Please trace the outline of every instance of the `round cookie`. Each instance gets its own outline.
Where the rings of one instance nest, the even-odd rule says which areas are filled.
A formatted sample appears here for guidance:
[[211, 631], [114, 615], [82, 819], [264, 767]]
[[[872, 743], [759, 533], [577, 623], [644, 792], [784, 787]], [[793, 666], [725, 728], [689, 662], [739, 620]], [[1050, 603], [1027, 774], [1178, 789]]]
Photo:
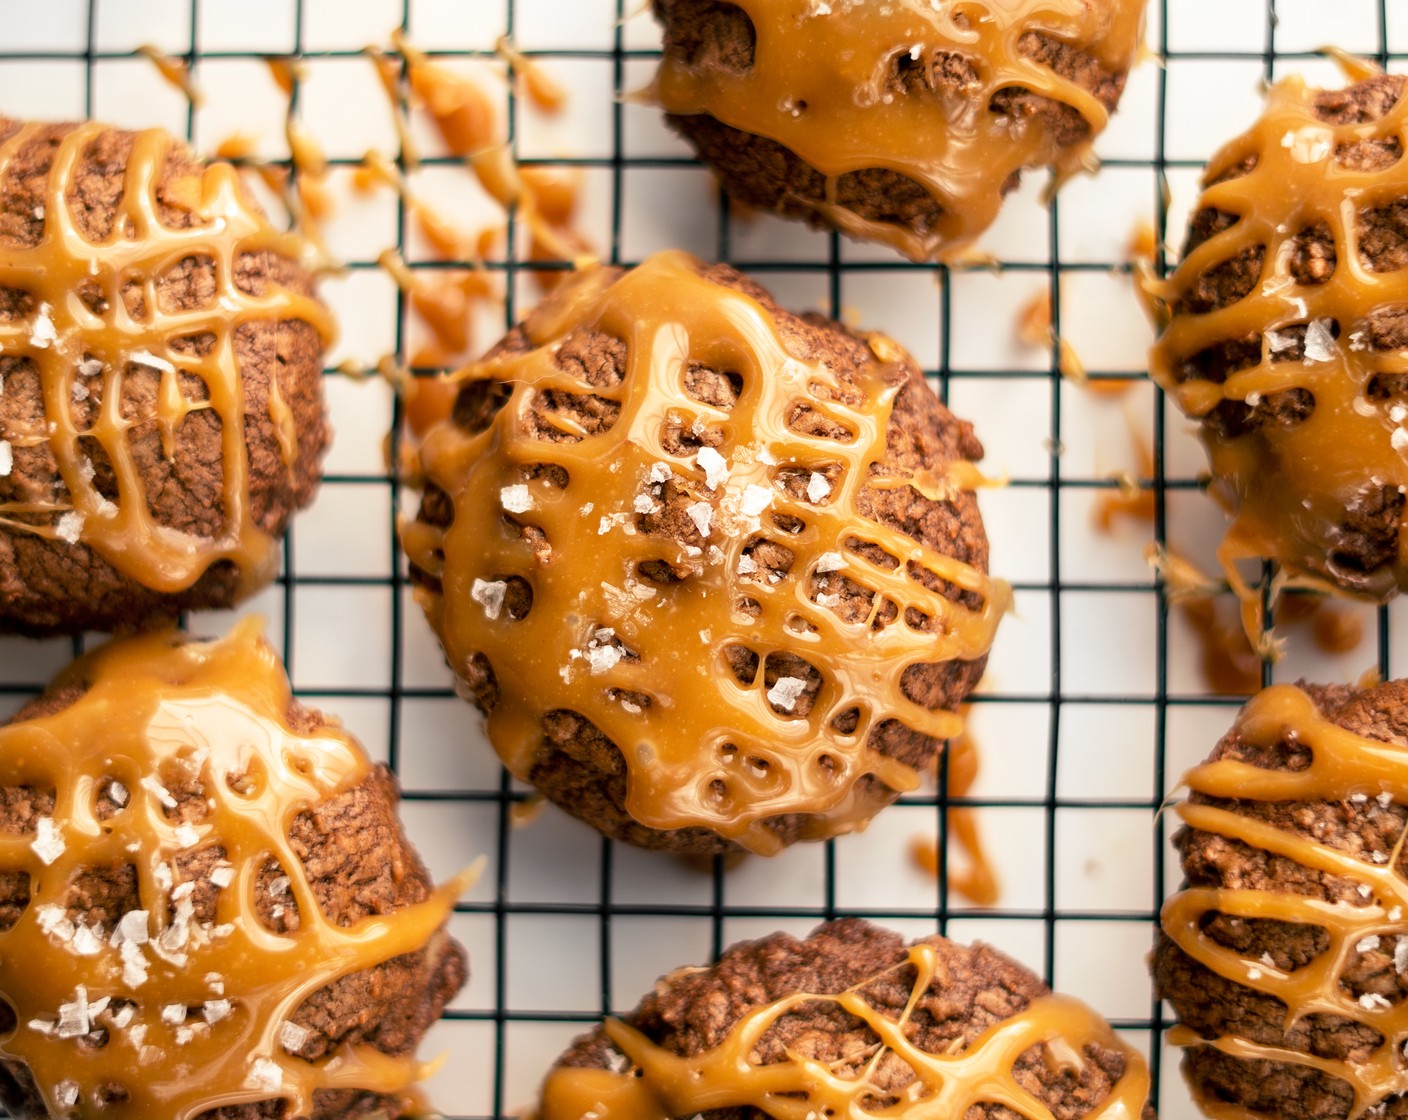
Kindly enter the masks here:
[[915, 261], [953, 256], [989, 226], [1024, 168], [1051, 166], [1062, 178], [1093, 162], [1091, 145], [1117, 104], [1142, 37], [1144, 0], [1060, 0], [1056, 3], [934, 3], [906, 0], [889, 3], [786, 3], [778, 0], [653, 0], [664, 31], [663, 59], [652, 91], [670, 123], [716, 172], [731, 198], [859, 238], [884, 242]]
[[1223, 567], [1253, 612], [1257, 595], [1236, 573], [1237, 561], [1269, 557], [1287, 576], [1382, 601], [1408, 584], [1408, 561], [1403, 532], [1408, 471], [1408, 401], [1402, 356], [1408, 337], [1408, 202], [1400, 164], [1408, 115], [1404, 77], [1378, 74], [1342, 90], [1318, 90], [1291, 76], [1272, 88], [1261, 120], [1211, 159], [1178, 269], [1166, 281], [1151, 286], [1167, 321], [1150, 357], [1151, 374], [1198, 425], [1210, 461], [1214, 493], [1232, 514], [1222, 551]]
[[278, 538], [293, 511], [311, 501], [328, 437], [321, 390], [322, 355], [334, 329], [299, 259], [302, 242], [274, 230], [228, 164], [203, 165], [164, 131], [124, 132], [98, 124], [25, 124], [0, 118], [0, 629], [36, 634], [90, 629], [131, 630], [174, 618], [182, 609], [224, 608], [271, 580], [279, 563]]
[[1169, 1040], [1185, 1048], [1183, 1070], [1198, 1101], [1208, 1115], [1257, 1115], [1286, 1120], [1336, 1120], [1353, 1115], [1401, 1116], [1408, 1100], [1408, 1074], [1400, 1053], [1408, 1021], [1408, 856], [1401, 847], [1408, 819], [1408, 681], [1394, 681], [1367, 688], [1279, 685], [1262, 691], [1247, 704], [1207, 762], [1184, 777], [1191, 796], [1176, 809], [1185, 826], [1174, 836], [1187, 882], [1165, 905], [1154, 969], [1158, 993], [1172, 1004], [1180, 1021]]
[[420, 1107], [414, 1047], [467, 977], [464, 952], [444, 927], [461, 882], [436, 889], [398, 822], [396, 780], [331, 720], [294, 702], [282, 667], [254, 624], [245, 622], [223, 641], [195, 642], [170, 630], [114, 642], [71, 665], [45, 694], [0, 731], [0, 1098], [14, 1116], [197, 1117], [244, 1120], [283, 1115], [335, 1120], [372, 1115], [401, 1116]]
[[762, 289], [730, 269], [670, 252], [627, 272], [602, 268], [573, 277], [484, 359], [466, 368], [452, 418], [429, 434], [419, 452], [426, 490], [419, 513], [401, 531], [416, 592], [464, 691], [487, 714], [489, 738], [511, 772], [607, 835], [646, 847], [698, 853], [744, 848], [758, 852], [863, 827], [873, 813], [919, 782], [919, 772], [960, 724], [954, 711], [980, 677], [1008, 589], [986, 579], [987, 544], [973, 493], [981, 445], [934, 397], [910, 357], [884, 336], [855, 334], [834, 322], [782, 312]]
[[651, 1117], [801, 1120], [807, 1116], [907, 1115], [906, 1100], [917, 1115], [967, 1117], [971, 1120], [1119, 1117], [1153, 1119], [1148, 1102], [1149, 1074], [1141, 1056], [1118, 1038], [1106, 1023], [1076, 1000], [1053, 995], [1032, 972], [987, 946], [964, 947], [935, 936], [906, 945], [898, 935], [854, 918], [822, 925], [801, 942], [784, 933], [730, 947], [712, 967], [681, 969], [662, 978], [632, 1012], [579, 1038], [560, 1058], [545, 1080], [537, 1120], [581, 1120], [604, 1102], [611, 1116], [629, 1120]]

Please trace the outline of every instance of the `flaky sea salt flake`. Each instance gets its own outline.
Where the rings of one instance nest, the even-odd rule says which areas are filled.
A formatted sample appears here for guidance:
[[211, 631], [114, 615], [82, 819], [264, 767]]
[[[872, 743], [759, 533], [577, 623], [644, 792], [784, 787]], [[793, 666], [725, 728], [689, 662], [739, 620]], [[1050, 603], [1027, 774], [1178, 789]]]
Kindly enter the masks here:
[[207, 1023], [213, 1025], [230, 1016], [232, 1012], [232, 1003], [226, 999], [206, 1000], [202, 1007], [202, 1015]]
[[807, 499], [814, 504], [820, 504], [831, 492], [831, 485], [823, 474], [816, 472], [811, 472], [806, 491]]
[[1359, 1005], [1366, 1010], [1371, 1010], [1387, 1008], [1392, 1006], [1389, 1000], [1383, 996], [1377, 993], [1364, 993], [1358, 999]]
[[767, 697], [771, 704], [788, 712], [794, 711], [797, 699], [802, 695], [806, 688], [806, 682], [803, 678], [789, 677], [780, 677], [768, 692]]
[[745, 575], [754, 573], [758, 571], [758, 566], [755, 560], [750, 556], [745, 554], [739, 558], [737, 570], [739, 575]]
[[819, 557], [814, 570], [819, 574], [840, 570], [846, 567], [846, 561], [844, 555], [837, 551], [828, 551]]
[[108, 797], [113, 803], [119, 807], [125, 806], [129, 798], [129, 792], [123, 784], [115, 780], [110, 782], [108, 789]]
[[64, 1080], [57, 1083], [54, 1090], [55, 1100], [58, 1106], [63, 1109], [71, 1109], [75, 1107], [78, 1101], [80, 1089], [79, 1084], [73, 1080]]
[[618, 647], [607, 645], [588, 649], [585, 654], [593, 675], [597, 675], [607, 672], [621, 660], [621, 652]]
[[266, 1093], [275, 1093], [281, 1088], [283, 1080], [283, 1071], [277, 1063], [265, 1057], [259, 1057], [254, 1060], [245, 1083], [246, 1087]]
[[1330, 328], [1330, 319], [1315, 319], [1307, 325], [1304, 341], [1304, 352], [1305, 360], [1311, 362], [1322, 362], [1331, 360], [1336, 354], [1334, 338]]
[[170, 362], [147, 351], [134, 351], [128, 357], [131, 363], [146, 366], [162, 372], [175, 373], [177, 368]]
[[183, 851], [198, 845], [200, 838], [199, 830], [189, 823], [184, 822], [175, 829], [176, 842]]
[[673, 472], [669, 464], [663, 461], [657, 461], [652, 465], [646, 479], [651, 483], [662, 483], [668, 481], [673, 477]]
[[684, 511], [693, 523], [700, 535], [707, 538], [710, 532], [711, 521], [713, 512], [712, 508], [707, 502], [699, 501], [686, 506]]
[[147, 981], [149, 972], [149, 965], [139, 945], [129, 941], [123, 941], [119, 950], [123, 968], [122, 976], [123, 982], [128, 988], [138, 988]]
[[94, 956], [103, 950], [103, 941], [95, 930], [79, 922], [75, 928], [72, 944], [73, 951], [80, 956]]
[[151, 775], [145, 775], [140, 780], [140, 785], [159, 800], [164, 808], [174, 810], [177, 806], [176, 800], [157, 778]]
[[29, 846], [46, 866], [53, 864], [65, 850], [66, 845], [60, 830], [51, 817], [41, 816], [36, 820], [36, 837]]
[[62, 514], [54, 528], [55, 535], [61, 540], [70, 544], [76, 544], [80, 538], [85, 519], [83, 513], [75, 510], [70, 510]]
[[223, 865], [214, 869], [209, 876], [211, 884], [220, 889], [227, 888], [233, 881], [235, 873], [233, 866]]
[[12, 446], [8, 441], [0, 440], [0, 477], [5, 477], [10, 475], [13, 469], [13, 450]]
[[521, 483], [503, 487], [500, 491], [500, 501], [503, 508], [506, 512], [518, 514], [527, 512], [533, 508], [533, 499], [526, 484]]
[[497, 620], [500, 616], [506, 595], [507, 583], [501, 580], [487, 581], [477, 578], [472, 583], [470, 598], [482, 606], [486, 617], [491, 620]]
[[633, 508], [636, 513], [643, 514], [649, 514], [654, 512], [656, 508], [656, 502], [648, 493], [640, 493], [635, 496], [633, 504]]
[[306, 1043], [311, 1033], [307, 1028], [290, 1021], [286, 1021], [281, 1024], [280, 1031], [280, 1041], [285, 1050], [296, 1055]]
[[722, 484], [726, 482], [729, 475], [728, 463], [718, 451], [711, 447], [704, 446], [700, 448], [696, 458], [696, 465], [704, 472], [706, 485], [712, 490], [716, 490]]
[[1361, 953], [1366, 953], [1375, 950], [1379, 948], [1381, 939], [1378, 935], [1371, 934], [1360, 939], [1355, 946], [1356, 950]]
[[768, 487], [749, 483], [744, 489], [740, 499], [740, 510], [746, 516], [758, 516], [772, 504], [774, 497], [774, 492]]
[[48, 349], [58, 338], [58, 334], [51, 317], [53, 308], [48, 304], [41, 302], [31, 327], [30, 344], [37, 349]]

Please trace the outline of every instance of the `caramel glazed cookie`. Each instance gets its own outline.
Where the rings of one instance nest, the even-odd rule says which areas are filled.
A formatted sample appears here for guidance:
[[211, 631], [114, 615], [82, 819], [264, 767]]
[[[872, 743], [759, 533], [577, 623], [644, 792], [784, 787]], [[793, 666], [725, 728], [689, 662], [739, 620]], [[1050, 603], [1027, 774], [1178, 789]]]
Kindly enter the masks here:
[[1404, 535], [1408, 434], [1408, 199], [1401, 160], [1408, 132], [1404, 77], [1378, 74], [1343, 90], [1315, 90], [1293, 76], [1272, 87], [1262, 119], [1211, 159], [1179, 267], [1166, 282], [1149, 285], [1167, 322], [1150, 358], [1151, 374], [1199, 426], [1218, 497], [1233, 514], [1220, 555], [1227, 576], [1242, 599], [1250, 633], [1260, 630], [1260, 594], [1238, 575], [1237, 561], [1266, 557], [1299, 582], [1383, 601], [1408, 585], [1408, 546]]
[[160, 1120], [344, 1119], [424, 1115], [413, 1049], [466, 978], [465, 954], [444, 928], [463, 879], [436, 889], [397, 820], [395, 779], [334, 722], [292, 700], [283, 667], [248, 619], [220, 642], [197, 642], [169, 631], [114, 642], [75, 663], [0, 733], [0, 1098], [14, 1116]]
[[1253, 697], [1207, 761], [1184, 777], [1191, 796], [1176, 809], [1185, 826], [1174, 837], [1187, 883], [1164, 906], [1155, 970], [1158, 994], [1171, 1003], [1180, 1021], [1168, 1041], [1185, 1049], [1184, 1070], [1202, 1112], [1218, 1120], [1263, 1116], [1277, 1120], [1317, 1120], [1408, 1115], [1408, 1071], [1402, 1051], [1408, 1028], [1408, 863], [1404, 842], [1408, 810], [1408, 681], [1398, 680], [1360, 690], [1344, 686], [1276, 685]]
[[1095, 163], [1091, 146], [1120, 99], [1126, 75], [1142, 43], [1145, 0], [893, 0], [884, 4], [843, 0], [652, 0], [664, 30], [662, 65], [651, 92], [672, 127], [689, 141], [735, 200], [864, 239], [882, 241], [915, 261], [954, 256], [989, 226], [1024, 168], [1051, 166], [1059, 180]]
[[271, 580], [279, 563], [278, 538], [292, 512], [312, 499], [329, 433], [321, 400], [322, 354], [335, 332], [299, 259], [302, 241], [274, 230], [228, 164], [203, 165], [164, 131], [123, 132], [97, 124], [23, 124], [0, 119], [0, 629], [30, 633], [141, 628], [192, 608], [224, 608]]
[[987, 946], [964, 947], [936, 936], [905, 945], [898, 935], [853, 918], [821, 926], [802, 942], [782, 933], [731, 948], [710, 968], [684, 968], [665, 976], [631, 1013], [578, 1039], [547, 1075], [536, 1120], [712, 1118], [803, 1120], [807, 1117], [965, 1118], [969, 1120], [1153, 1120], [1146, 1063], [1105, 1022], [1078, 1001], [1051, 993], [1032, 972]]
[[762, 289], [732, 270], [669, 252], [628, 271], [592, 269], [564, 284], [482, 361], [467, 367], [451, 419], [428, 435], [420, 452], [425, 488], [419, 515], [401, 528], [416, 593], [466, 694], [486, 713], [489, 738], [510, 771], [607, 835], [643, 846], [699, 853], [743, 848], [768, 854], [799, 838], [821, 838], [862, 827], [876, 811], [919, 783], [919, 772], [961, 724], [954, 710], [976, 684], [1010, 592], [986, 577], [987, 543], [973, 494], [981, 445], [935, 398], [911, 358], [883, 335], [858, 335], [826, 319], [782, 312]]

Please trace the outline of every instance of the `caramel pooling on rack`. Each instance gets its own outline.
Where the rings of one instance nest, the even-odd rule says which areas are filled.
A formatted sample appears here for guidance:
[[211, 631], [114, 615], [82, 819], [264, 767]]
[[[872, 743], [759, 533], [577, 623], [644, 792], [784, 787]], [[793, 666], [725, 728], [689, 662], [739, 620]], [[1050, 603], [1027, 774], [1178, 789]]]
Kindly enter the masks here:
[[[29, 293], [35, 308], [27, 319], [0, 323], [0, 352], [32, 362], [43, 390], [44, 417], [28, 427], [10, 425], [0, 436], [13, 447], [48, 446], [68, 501], [0, 503], [0, 524], [9, 530], [86, 545], [123, 574], [156, 591], [186, 590], [217, 561], [233, 562], [244, 594], [268, 581], [278, 568], [277, 542], [255, 522], [251, 509], [244, 393], [234, 347], [234, 329], [243, 322], [303, 320], [330, 342], [334, 334], [329, 313], [316, 299], [273, 285], [256, 297], [235, 283], [235, 267], [242, 256], [267, 252], [296, 260], [301, 253], [298, 238], [276, 232], [245, 192], [233, 167], [218, 163], [168, 183], [166, 202], [193, 214], [193, 225], [182, 230], [163, 224], [157, 190], [173, 139], [159, 129], [136, 133], [111, 231], [104, 241], [90, 241], [75, 222], [69, 198], [80, 159], [106, 126], [90, 123], [76, 126], [57, 143], [42, 211], [43, 231], [37, 246], [0, 245], [0, 286]], [[149, 417], [125, 415], [122, 383], [136, 366], [160, 373], [155, 418], [168, 459], [183, 421], [194, 411], [212, 409], [221, 419], [223, 533], [212, 539], [164, 526], [150, 513], [143, 479], [128, 444], [128, 430]], [[215, 263], [215, 293], [196, 310], [162, 309], [156, 281], [185, 260], [203, 257]], [[293, 471], [300, 436], [271, 371], [268, 409], [286, 470]], [[101, 445], [116, 477], [117, 497], [109, 501], [94, 483], [94, 465], [82, 447], [85, 437]], [[0, 173], [42, 126], [19, 127], [0, 147]], [[75, 402], [102, 393], [93, 425], [80, 429]], [[130, 312], [123, 291], [135, 284], [146, 310], [140, 319]], [[205, 355], [172, 344], [200, 335], [214, 340]], [[82, 290], [100, 296], [107, 307], [99, 314], [84, 303]], [[183, 376], [200, 378], [205, 399], [182, 384]]]
[[[189, 1120], [211, 1109], [282, 1097], [288, 1117], [311, 1115], [315, 1089], [358, 1089], [413, 1100], [420, 1069], [411, 1055], [395, 1058], [367, 1046], [344, 1046], [316, 1064], [285, 1052], [281, 1030], [307, 997], [334, 980], [424, 947], [446, 918], [461, 884], [451, 883], [422, 903], [342, 927], [325, 917], [288, 834], [298, 813], [363, 781], [370, 766], [359, 745], [335, 726], [300, 735], [286, 721], [291, 694], [282, 668], [254, 622], [245, 621], [224, 641], [195, 644], [169, 631], [106, 646], [70, 667], [55, 688], [88, 685], [82, 697], [58, 713], [0, 728], [0, 786], [55, 790], [55, 814], [29, 835], [0, 835], [0, 869], [29, 875], [31, 900], [13, 927], [0, 933], [0, 991], [17, 1013], [18, 1026], [0, 1042], [0, 1058], [26, 1064], [51, 1114]], [[62, 934], [52, 921], [84, 868], [134, 865], [145, 926], [117, 937]], [[222, 846], [233, 876], [218, 895], [216, 922], [202, 924], [181, 907], [191, 888], [181, 882], [176, 857], [210, 845]], [[295, 932], [273, 933], [254, 914], [258, 870], [272, 857], [286, 874], [301, 923]], [[182, 825], [162, 812], [166, 782], [201, 784], [210, 810], [202, 821]], [[96, 805], [114, 781], [121, 787], [121, 811], [100, 819]], [[106, 1031], [106, 1044], [96, 1048], [85, 1036]], [[178, 1023], [167, 1017], [172, 1006], [187, 1011]], [[102, 1103], [116, 1085], [127, 1097]]]
[[[1361, 1023], [1380, 1033], [1384, 1041], [1364, 1062], [1337, 1060], [1255, 1042], [1233, 1033], [1206, 1040], [1182, 1025], [1170, 1032], [1170, 1041], [1182, 1046], [1210, 1046], [1244, 1061], [1266, 1061], [1310, 1067], [1350, 1085], [1354, 1095], [1350, 1120], [1408, 1089], [1401, 1048], [1408, 1026], [1408, 1002], [1355, 998], [1340, 981], [1360, 940], [1373, 936], [1388, 940], [1408, 934], [1408, 883], [1397, 868], [1403, 843], [1401, 834], [1386, 862], [1380, 865], [1219, 806], [1186, 802], [1177, 806], [1178, 816], [1192, 829], [1223, 836], [1356, 884], [1365, 905], [1321, 900], [1286, 891], [1221, 888], [1185, 888], [1167, 901], [1160, 916], [1165, 933], [1189, 956], [1226, 979], [1280, 1000], [1286, 1007], [1286, 1029], [1310, 1015], [1328, 1015]], [[1262, 690], [1240, 712], [1234, 733], [1251, 746], [1273, 747], [1284, 740], [1310, 749], [1312, 762], [1303, 770], [1269, 769], [1226, 758], [1198, 766], [1183, 778], [1191, 792], [1220, 800], [1269, 801], [1335, 801], [1389, 796], [1399, 804], [1408, 803], [1408, 756], [1401, 745], [1367, 739], [1322, 719], [1312, 698], [1295, 686], [1279, 685]], [[1242, 919], [1263, 919], [1322, 928], [1328, 936], [1327, 950], [1290, 973], [1221, 945], [1203, 929], [1203, 919], [1215, 912]], [[1246, 1111], [1203, 1095], [1199, 1106], [1216, 1120], [1246, 1120]]]
[[[1091, 161], [1090, 141], [1108, 122], [1108, 109], [1086, 89], [1023, 53], [1023, 36], [1040, 34], [1090, 54], [1108, 74], [1124, 73], [1142, 42], [1144, 0], [893, 0], [889, 2], [766, 0], [729, 0], [748, 15], [756, 34], [753, 64], [744, 73], [690, 65], [666, 55], [653, 90], [664, 111], [682, 116], [704, 114], [736, 129], [778, 141], [827, 178], [825, 202], [789, 197], [852, 236], [882, 241], [915, 260], [950, 255], [973, 241], [996, 217], [1008, 177], [1024, 168], [1051, 164], [1065, 177]], [[896, 172], [920, 184], [943, 209], [932, 229], [920, 232], [896, 222], [869, 220], [835, 203], [836, 180], [843, 175], [877, 168]], [[1088, 139], [1063, 147], [1042, 122], [1022, 116], [1008, 117], [990, 108], [994, 94], [1016, 86], [1074, 109], [1088, 126]], [[898, 64], [935, 68], [956, 60], [971, 67], [975, 77], [955, 95], [894, 87]]]
[[[925, 1051], [911, 1042], [908, 1021], [935, 981], [934, 949], [921, 942], [909, 948], [908, 962], [916, 972], [910, 998], [898, 1021], [877, 1012], [859, 994], [876, 976], [837, 995], [794, 994], [744, 1014], [718, 1046], [694, 1057], [680, 1056], [656, 1044], [624, 1021], [606, 1020], [603, 1030], [632, 1068], [621, 1071], [559, 1067], [549, 1073], [535, 1120], [668, 1120], [714, 1109], [752, 1108], [779, 1120], [880, 1116], [910, 1120], [949, 1120], [964, 1117], [975, 1104], [1001, 1104], [1028, 1120], [1053, 1120], [1049, 1108], [1018, 1084], [1012, 1066], [1031, 1047], [1044, 1047], [1051, 1062], [1079, 1068], [1086, 1048], [1094, 1043], [1123, 1054], [1126, 1070], [1103, 1100], [1083, 1116], [1083, 1120], [1139, 1120], [1148, 1095], [1149, 1074], [1141, 1056], [1117, 1037], [1107, 1023], [1078, 1001], [1058, 995], [1040, 996], [1019, 1013], [993, 1026], [962, 1050], [943, 1054]], [[754, 1046], [763, 1035], [796, 1006], [828, 1002], [865, 1023], [879, 1039], [875, 1052], [858, 1075], [848, 1076], [829, 1063], [793, 1053], [782, 1063], [757, 1064]], [[871, 1082], [869, 1074], [897, 1058], [914, 1076], [902, 1090]]]
[[[1219, 555], [1254, 633], [1259, 615], [1259, 593], [1237, 575], [1236, 561], [1271, 558], [1292, 576], [1332, 588], [1338, 584], [1380, 600], [1408, 584], [1408, 560], [1399, 511], [1395, 556], [1370, 572], [1344, 566], [1335, 559], [1348, 512], [1379, 492], [1390, 494], [1408, 487], [1408, 441], [1403, 398], [1374, 380], [1408, 374], [1408, 352], [1371, 347], [1370, 316], [1408, 303], [1408, 270], [1373, 272], [1359, 240], [1365, 212], [1402, 203], [1407, 194], [1401, 161], [1377, 170], [1354, 170], [1339, 159], [1340, 152], [1367, 141], [1385, 141], [1401, 149], [1408, 136], [1408, 98], [1401, 97], [1381, 120], [1339, 125], [1325, 123], [1314, 112], [1317, 91], [1291, 76], [1270, 89], [1266, 111], [1252, 129], [1220, 150], [1208, 166], [1198, 209], [1213, 208], [1237, 219], [1190, 252], [1170, 278], [1149, 288], [1171, 316], [1150, 357], [1150, 372], [1189, 417], [1199, 419], [1217, 493], [1233, 514]], [[1270, 422], [1244, 435], [1224, 435], [1209, 421], [1223, 401], [1255, 407], [1273, 396], [1299, 390], [1312, 397], [1309, 413], [1289, 423]], [[1262, 252], [1261, 273], [1249, 293], [1225, 307], [1197, 314], [1183, 305], [1209, 269]], [[1318, 225], [1328, 229], [1334, 248], [1333, 273], [1319, 283], [1301, 284], [1291, 270], [1298, 237]], [[1220, 382], [1187, 372], [1185, 365], [1213, 347], [1245, 340], [1261, 351], [1250, 366], [1229, 374]], [[1303, 357], [1277, 358], [1299, 343]], [[1243, 174], [1238, 170], [1245, 160], [1256, 164]]]
[[[619, 748], [626, 767], [626, 809], [636, 821], [658, 830], [700, 825], [759, 853], [778, 848], [766, 818], [788, 813], [810, 814], [805, 836], [824, 837], [861, 827], [895, 792], [917, 788], [919, 772], [869, 746], [870, 731], [892, 718], [926, 735], [946, 739], [962, 727], [955, 712], [927, 709], [906, 697], [900, 683], [909, 664], [976, 659], [987, 651], [1008, 597], [1004, 584], [856, 512], [863, 488], [911, 486], [939, 496], [973, 484], [972, 465], [956, 461], [948, 478], [871, 475], [884, 456], [891, 405], [903, 378], [892, 341], [871, 336], [872, 362], [858, 374], [859, 405], [840, 403], [841, 382], [826, 365], [790, 354], [770, 314], [750, 296], [702, 277], [693, 258], [670, 252], [625, 274], [593, 269], [564, 284], [524, 324], [531, 350], [487, 359], [460, 372], [507, 398], [487, 429], [475, 435], [451, 421], [430, 432], [420, 452], [424, 478], [453, 502], [454, 520], [445, 530], [420, 520], [405, 523], [401, 536], [412, 565], [426, 575], [416, 592], [454, 670], [463, 676], [481, 655], [497, 677], [499, 700], [487, 717], [490, 739], [509, 770], [526, 781], [543, 742], [543, 718], [563, 708], [585, 715]], [[572, 331], [599, 332], [626, 343], [625, 377], [615, 386], [595, 385], [554, 365], [556, 351]], [[874, 592], [872, 616], [850, 623], [808, 593], [809, 576], [835, 570]], [[801, 679], [769, 689], [763, 669], [770, 654], [797, 653], [819, 672], [822, 684], [807, 715], [789, 715]], [[682, 488], [691, 500], [697, 544], [646, 531], [662, 487]], [[705, 404], [685, 393], [686, 372], [694, 364], [740, 376], [741, 392], [731, 411]], [[591, 436], [560, 414], [533, 406], [565, 394], [620, 411], [610, 429]], [[785, 579], [746, 578], [745, 548], [760, 540], [776, 541], [795, 556]], [[670, 454], [663, 442], [672, 423], [685, 431], [718, 430], [724, 438], [713, 454]], [[786, 419], [803, 404], [847, 431], [847, 440], [800, 434]], [[780, 470], [834, 471], [834, 481], [798, 500], [778, 484]], [[927, 588], [905, 569], [908, 563], [982, 599], [976, 611]], [[730, 645], [750, 648], [760, 666], [751, 684], [738, 683], [725, 658]], [[852, 541], [876, 546], [900, 563], [890, 569], [851, 550]], [[654, 561], [674, 569], [677, 583], [642, 579], [638, 566]], [[506, 596], [520, 580], [531, 590], [531, 609], [519, 617]], [[533, 438], [531, 423], [555, 424], [573, 438], [562, 443]], [[870, 624], [887, 599], [898, 606], [898, 620], [875, 630]], [[907, 608], [936, 621], [931, 633], [904, 624]], [[857, 722], [844, 733], [833, 722], [853, 710]], [[802, 523], [795, 534], [779, 529], [780, 517]]]

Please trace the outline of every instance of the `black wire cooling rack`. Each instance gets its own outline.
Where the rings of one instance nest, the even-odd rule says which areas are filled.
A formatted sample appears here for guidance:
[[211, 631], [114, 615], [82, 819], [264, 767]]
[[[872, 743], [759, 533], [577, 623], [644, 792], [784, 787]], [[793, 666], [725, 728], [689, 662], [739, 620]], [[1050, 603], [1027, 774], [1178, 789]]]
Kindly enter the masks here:
[[[521, 163], [578, 167], [588, 185], [584, 231], [611, 263], [633, 264], [649, 250], [678, 244], [753, 272], [788, 302], [887, 330], [915, 352], [955, 411], [973, 420], [1007, 486], [982, 496], [994, 539], [994, 573], [1012, 578], [1018, 611], [1000, 633], [989, 678], [972, 711], [986, 770], [972, 796], [949, 799], [945, 766], [936, 789], [903, 798], [865, 833], [726, 870], [722, 860], [698, 871], [609, 843], [550, 809], [522, 825], [527, 795], [496, 766], [450, 681], [412, 601], [394, 543], [395, 510], [414, 503], [386, 468], [379, 436], [399, 426], [399, 408], [384, 386], [328, 377], [339, 441], [318, 504], [293, 525], [278, 586], [247, 608], [267, 614], [300, 696], [346, 721], [402, 777], [407, 823], [440, 877], [485, 853], [486, 873], [455, 910], [454, 931], [470, 948], [474, 978], [422, 1049], [448, 1058], [429, 1085], [449, 1117], [503, 1117], [529, 1103], [535, 1082], [564, 1043], [606, 1013], [628, 1009], [660, 971], [705, 959], [736, 939], [855, 913], [905, 930], [991, 940], [1101, 1010], [1150, 1058], [1159, 1110], [1167, 1117], [1195, 1114], [1161, 1040], [1167, 1020], [1144, 975], [1158, 907], [1177, 874], [1160, 808], [1182, 769], [1202, 757], [1229, 721], [1235, 698], [1213, 696], [1196, 671], [1197, 650], [1140, 556], [1143, 540], [1209, 543], [1219, 518], [1199, 489], [1200, 453], [1146, 378], [1125, 242], [1132, 215], [1152, 222], [1159, 242], [1177, 243], [1205, 156], [1252, 121], [1262, 84], [1296, 68], [1329, 85], [1337, 81], [1317, 48], [1330, 42], [1389, 66], [1408, 52], [1408, 14], [1379, 1], [1245, 0], [1149, 0], [1149, 52], [1105, 138], [1101, 176], [1070, 183], [1046, 210], [1038, 206], [1041, 176], [1031, 175], [986, 243], [998, 260], [985, 270], [914, 264], [825, 235], [734, 212], [695, 163], [628, 94], [646, 84], [659, 49], [636, 0], [278, 0], [49, 0], [43, 7], [2, 0], [8, 36], [0, 48], [0, 111], [13, 116], [93, 116], [130, 126], [163, 123], [208, 151], [243, 117], [263, 113], [268, 156], [282, 157], [282, 105], [261, 65], [266, 55], [300, 56], [308, 66], [294, 103], [328, 144], [335, 176], [349, 171], [369, 145], [394, 153], [386, 107], [360, 48], [398, 26], [433, 57], [468, 68], [499, 66], [493, 39], [505, 33], [569, 87], [578, 118], [545, 133], [504, 82], [494, 86]], [[454, 267], [417, 257], [404, 205], [391, 195], [332, 235], [347, 272], [327, 286], [348, 338], [339, 356], [373, 364], [382, 349], [408, 352], [406, 301], [377, 269], [376, 253], [394, 242], [416, 268]], [[1003, 899], [982, 910], [908, 866], [904, 845], [917, 832], [936, 837], [941, 868], [950, 865], [949, 806], [974, 807], [1003, 875]], [[1045, 289], [1057, 336], [1079, 334], [1092, 381], [1135, 379], [1135, 388], [1115, 407], [1060, 377], [1058, 346], [1019, 354], [1010, 343], [1016, 306]], [[1090, 504], [1114, 490], [1130, 424], [1150, 441], [1155, 520], [1107, 539], [1089, 533]], [[1264, 678], [1402, 670], [1396, 634], [1408, 634], [1394, 607], [1362, 612], [1370, 633], [1358, 651], [1326, 664], [1297, 647]], [[0, 696], [14, 708], [86, 643], [0, 640]], [[503, 281], [502, 321], [481, 324], [484, 346], [534, 299], [522, 233], [510, 215], [507, 253], [486, 263]], [[132, 51], [146, 41], [188, 61], [219, 119], [188, 106]], [[457, 160], [431, 154], [421, 175], [461, 176]], [[223, 629], [228, 619], [195, 617], [193, 630]], [[329, 97], [333, 73], [353, 92]]]

